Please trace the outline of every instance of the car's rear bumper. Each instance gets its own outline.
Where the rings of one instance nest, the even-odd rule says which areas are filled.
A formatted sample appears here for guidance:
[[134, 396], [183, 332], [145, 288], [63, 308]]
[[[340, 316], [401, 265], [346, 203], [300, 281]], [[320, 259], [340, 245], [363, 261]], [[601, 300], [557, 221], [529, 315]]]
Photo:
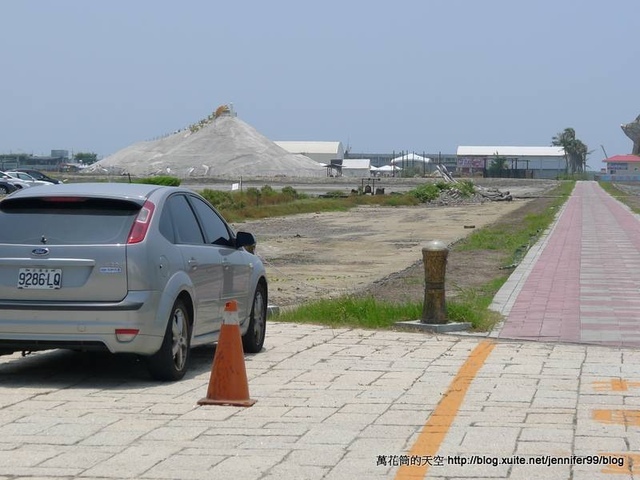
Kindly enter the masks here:
[[[115, 353], [134, 353], [146, 355], [155, 353], [161, 345], [166, 326], [166, 321], [160, 322], [157, 317], [157, 306], [159, 302], [159, 292], [131, 292], [122, 302], [48, 302], [0, 301], [0, 354], [15, 351], [31, 351], [58, 348], [67, 348], [83, 350], [105, 350]], [[134, 329], [140, 332], [130, 341], [119, 341], [116, 335], [117, 329]]]

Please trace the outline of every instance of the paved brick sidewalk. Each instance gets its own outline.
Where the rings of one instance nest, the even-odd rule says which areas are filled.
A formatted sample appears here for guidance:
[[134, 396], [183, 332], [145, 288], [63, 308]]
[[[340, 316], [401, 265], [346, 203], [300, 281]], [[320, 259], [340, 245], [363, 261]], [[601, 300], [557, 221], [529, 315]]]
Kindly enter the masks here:
[[621, 346], [640, 346], [640, 220], [629, 209], [602, 190], [596, 182], [579, 182], [547, 238], [531, 252], [528, 260], [499, 294], [500, 308], [507, 318], [499, 334], [500, 338], [526, 339], [586, 343]]
[[[197, 349], [193, 369], [184, 381], [166, 384], [149, 381], [145, 368], [132, 358], [115, 359], [105, 355], [81, 355], [61, 351], [0, 358], [0, 479], [206, 479], [280, 480], [284, 478], [338, 480], [395, 478], [429, 418], [447, 395], [453, 379], [482, 339], [403, 332], [356, 330], [271, 323], [265, 352], [246, 358], [251, 397], [259, 401], [251, 408], [196, 406], [196, 402], [206, 393], [213, 349]], [[442, 462], [430, 468], [423, 478], [597, 479], [601, 478], [632, 479], [628, 462], [640, 449], [639, 414], [640, 402], [640, 352], [628, 349], [529, 342], [490, 340], [497, 343], [475, 377], [458, 413], [442, 419], [451, 424], [436, 454]], [[531, 458], [610, 454], [627, 462], [623, 467], [600, 465], [460, 465], [455, 462], [475, 455], [492, 462], [515, 456]]]

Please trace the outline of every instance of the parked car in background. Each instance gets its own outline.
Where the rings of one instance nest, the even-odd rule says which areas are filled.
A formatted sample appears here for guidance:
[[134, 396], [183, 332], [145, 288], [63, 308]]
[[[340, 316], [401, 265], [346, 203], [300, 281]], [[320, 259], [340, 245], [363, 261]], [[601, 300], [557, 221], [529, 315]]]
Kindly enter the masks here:
[[5, 195], [17, 190], [17, 187], [3, 179], [4, 178], [0, 178], [0, 195]]
[[15, 171], [25, 173], [29, 175], [36, 180], [44, 181], [55, 184], [63, 183], [59, 180], [49, 176], [44, 173], [37, 170], [27, 169], [22, 169], [20, 168]]
[[7, 171], [6, 174], [12, 177], [23, 181], [28, 183], [32, 186], [52, 185], [52, 182], [45, 181], [41, 180], [37, 180], [32, 177], [28, 174], [23, 172], [15, 171]]
[[27, 188], [33, 186], [33, 184], [19, 179], [15, 177], [10, 176], [5, 172], [0, 171], [0, 180], [1, 180], [12, 185], [17, 189]]
[[238, 314], [244, 351], [256, 353], [262, 349], [265, 337], [268, 290], [264, 265], [253, 252], [255, 237], [245, 232], [235, 233], [221, 216], [203, 197], [186, 188], [124, 183], [78, 183], [44, 186], [20, 190], [0, 201], [0, 346], [0, 354], [57, 348], [139, 354], [145, 358], [151, 375], [161, 380], [179, 380], [188, 368], [191, 347], [217, 341], [223, 318], [225, 303], [232, 299], [238, 301]]

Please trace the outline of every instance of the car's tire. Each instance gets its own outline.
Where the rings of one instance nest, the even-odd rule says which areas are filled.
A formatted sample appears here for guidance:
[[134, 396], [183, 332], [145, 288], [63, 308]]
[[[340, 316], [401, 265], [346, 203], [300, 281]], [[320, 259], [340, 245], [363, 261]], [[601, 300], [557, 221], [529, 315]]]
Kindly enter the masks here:
[[174, 381], [179, 380], [184, 377], [189, 365], [190, 355], [190, 340], [191, 334], [190, 315], [184, 304], [181, 300], [176, 300], [173, 306], [170, 317], [168, 321], [162, 345], [158, 351], [147, 359], [149, 372], [154, 379], [168, 381]]
[[267, 290], [266, 286], [263, 282], [259, 282], [254, 293], [253, 301], [249, 319], [249, 325], [247, 331], [242, 337], [243, 348], [245, 353], [256, 353], [261, 351], [263, 347], [265, 339], [266, 331], [267, 301]]

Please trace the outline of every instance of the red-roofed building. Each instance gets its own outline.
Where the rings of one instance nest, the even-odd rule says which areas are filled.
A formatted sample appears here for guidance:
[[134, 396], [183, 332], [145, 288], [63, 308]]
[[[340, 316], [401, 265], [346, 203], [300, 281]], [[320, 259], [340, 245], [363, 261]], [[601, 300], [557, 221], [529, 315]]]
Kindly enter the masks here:
[[628, 154], [630, 155], [616, 155], [603, 160], [607, 165], [606, 170], [608, 174], [640, 174], [640, 156]]

